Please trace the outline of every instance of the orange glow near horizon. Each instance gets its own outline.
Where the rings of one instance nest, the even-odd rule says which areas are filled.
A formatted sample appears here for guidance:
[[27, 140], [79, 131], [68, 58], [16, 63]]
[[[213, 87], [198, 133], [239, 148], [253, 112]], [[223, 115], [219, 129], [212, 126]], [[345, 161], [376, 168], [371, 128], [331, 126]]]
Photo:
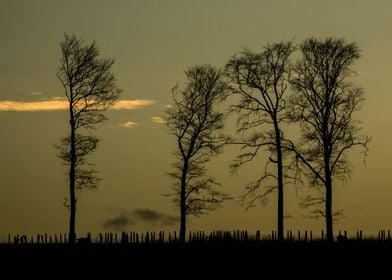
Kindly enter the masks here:
[[[9, 111], [26, 112], [47, 111], [51, 111], [64, 110], [68, 108], [68, 101], [64, 100], [59, 100], [57, 97], [55, 100], [33, 101], [26, 102], [20, 101], [11, 101], [7, 100], [3, 101], [0, 101], [0, 111]], [[139, 109], [155, 104], [155, 100], [134, 99], [136, 100], [120, 100], [115, 103], [110, 109], [119, 110], [126, 110]]]

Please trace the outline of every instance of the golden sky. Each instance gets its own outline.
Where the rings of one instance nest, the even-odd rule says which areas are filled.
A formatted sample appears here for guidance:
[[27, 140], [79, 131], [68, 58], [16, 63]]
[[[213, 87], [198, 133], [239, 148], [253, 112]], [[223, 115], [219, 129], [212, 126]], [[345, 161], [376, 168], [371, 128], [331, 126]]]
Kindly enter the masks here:
[[[123, 91], [120, 104], [106, 113], [110, 120], [99, 127], [96, 132], [102, 141], [97, 152], [91, 157], [102, 179], [100, 189], [94, 192], [83, 192], [78, 201], [77, 229], [79, 233], [119, 229], [140, 231], [161, 229], [172, 230], [177, 229], [176, 219], [177, 213], [168, 197], [162, 196], [170, 191], [170, 178], [165, 174], [174, 160], [171, 154], [175, 146], [175, 140], [165, 133], [162, 117], [165, 109], [171, 101], [171, 88], [178, 82], [181, 86], [186, 68], [198, 64], [208, 63], [222, 67], [229, 57], [245, 47], [258, 52], [265, 44], [283, 40], [293, 40], [297, 43], [310, 36], [321, 38], [332, 36], [359, 43], [362, 56], [353, 67], [359, 76], [354, 81], [365, 89], [366, 98], [362, 111], [355, 116], [362, 121], [363, 133], [373, 137], [365, 166], [361, 157], [353, 152], [351, 158], [355, 172], [345, 184], [336, 181], [334, 191], [334, 210], [345, 210], [345, 217], [335, 225], [335, 230], [346, 229], [350, 232], [360, 228], [370, 235], [382, 228], [392, 228], [392, 173], [389, 169], [392, 150], [389, 144], [391, 139], [392, 99], [389, 78], [392, 67], [392, 16], [392, 2], [387, 0], [328, 0], [270, 0], [205, 0], [185, 1], [119, 0], [115, 1], [93, 0], [76, 1], [72, 0], [1, 0], [0, 6], [0, 236], [0, 241], [5, 240], [8, 233], [25, 233], [30, 234], [64, 232], [68, 230], [68, 212], [62, 204], [67, 194], [67, 183], [61, 161], [57, 158], [54, 146], [67, 132], [67, 116], [64, 107], [64, 93], [56, 74], [60, 57], [60, 46], [64, 32], [72, 32], [90, 42], [95, 39], [102, 56], [116, 58], [113, 70]], [[275, 194], [266, 206], [258, 205], [246, 212], [236, 200], [224, 204], [222, 208], [206, 216], [191, 219], [189, 225], [190, 230], [236, 229], [260, 230], [268, 233], [276, 225]], [[229, 165], [238, 153], [237, 147], [227, 147], [222, 156], [212, 162], [209, 170], [222, 184], [222, 189], [234, 196], [241, 194], [244, 185], [257, 177], [263, 168], [262, 161], [255, 162], [240, 170], [236, 177], [229, 174]], [[305, 218], [306, 212], [297, 207], [298, 198], [307, 194], [307, 188], [287, 186], [285, 214], [292, 217], [285, 220], [287, 229], [313, 229], [319, 231], [324, 227], [324, 220], [315, 221]]]

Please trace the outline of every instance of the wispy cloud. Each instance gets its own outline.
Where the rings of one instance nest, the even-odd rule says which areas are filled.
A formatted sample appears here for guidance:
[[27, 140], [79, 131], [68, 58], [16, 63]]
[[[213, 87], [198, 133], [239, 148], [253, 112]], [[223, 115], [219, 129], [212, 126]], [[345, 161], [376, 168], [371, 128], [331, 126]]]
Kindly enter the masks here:
[[139, 124], [132, 121], [127, 121], [123, 123], [120, 125], [120, 126], [124, 128], [132, 128], [136, 126], [137, 125]]
[[49, 100], [47, 101], [28, 102], [12, 101], [0, 101], [0, 111], [17, 111], [21, 112], [26, 111], [30, 112], [41, 111], [48, 111], [63, 110], [67, 108], [67, 102], [62, 100]]
[[103, 224], [103, 228], [107, 229], [111, 229], [120, 231], [125, 229], [128, 225], [132, 225], [135, 224], [135, 221], [126, 216], [124, 213], [121, 213], [120, 215], [112, 219], [109, 219]]
[[[45, 111], [49, 111], [64, 110], [68, 108], [68, 101], [63, 98], [59, 97], [54, 97], [53, 99], [47, 100], [29, 102], [19, 101], [10, 101], [8, 100], [0, 101], [0, 111], [13, 111], [26, 112]], [[149, 100], [137, 99], [135, 100], [120, 100], [113, 105], [110, 109], [119, 110], [124, 110], [141, 109], [147, 106], [155, 104], [155, 100]], [[39, 95], [38, 93], [35, 95]]]
[[30, 93], [33, 95], [38, 96], [44, 95], [43, 94], [43, 92], [35, 91]]
[[161, 117], [154, 116], [152, 117], [151, 118], [152, 122], [159, 124], [163, 124], [167, 122], [166, 121], [165, 119]]
[[120, 100], [115, 103], [111, 108], [112, 109], [120, 110], [139, 109], [152, 105], [156, 103], [157, 102], [153, 100], [149, 100], [138, 99], [134, 100]]
[[131, 214], [134, 219], [137, 220], [143, 221], [155, 224], [167, 225], [171, 225], [175, 224], [178, 220], [178, 217], [173, 216], [157, 212], [156, 210], [150, 209], [134, 209]]
[[167, 226], [171, 226], [177, 223], [179, 219], [178, 217], [162, 213], [152, 209], [145, 208], [141, 209], [125, 210], [120, 210], [120, 213], [116, 217], [108, 219], [104, 222], [102, 226], [106, 229], [110, 229], [120, 231], [126, 230], [128, 226], [136, 224], [138, 222], [146, 223], [154, 225]]

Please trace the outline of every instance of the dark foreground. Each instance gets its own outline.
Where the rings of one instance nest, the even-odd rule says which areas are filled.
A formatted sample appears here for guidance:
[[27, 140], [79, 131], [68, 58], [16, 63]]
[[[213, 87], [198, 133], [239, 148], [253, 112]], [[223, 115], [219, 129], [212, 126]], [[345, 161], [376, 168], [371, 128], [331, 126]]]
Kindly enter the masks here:
[[120, 244], [76, 244], [72, 246], [68, 244], [0, 244], [1, 267], [12, 269], [16, 273], [22, 272], [41, 273], [51, 270], [67, 274], [74, 270], [92, 274], [141, 273], [146, 276], [154, 274], [171, 275], [175, 278], [183, 269], [193, 276], [209, 272], [215, 275], [236, 275], [240, 274], [259, 275], [273, 273], [278, 276], [287, 273], [305, 277], [313, 271], [324, 276], [329, 273], [352, 273], [356, 275], [364, 273], [371, 273], [374, 277], [385, 269], [392, 272], [392, 242], [367, 241], [349, 241], [329, 243], [324, 241], [302, 242], [284, 242], [280, 243], [275, 241], [252, 242], [188, 243], [183, 245], [176, 243]]

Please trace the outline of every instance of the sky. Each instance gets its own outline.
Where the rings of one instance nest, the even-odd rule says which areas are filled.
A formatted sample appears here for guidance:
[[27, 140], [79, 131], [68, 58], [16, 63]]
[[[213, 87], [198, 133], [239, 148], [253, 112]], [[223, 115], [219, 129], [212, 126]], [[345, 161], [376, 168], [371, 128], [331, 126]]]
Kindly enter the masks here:
[[[390, 146], [392, 113], [389, 77], [392, 64], [392, 35], [391, 1], [385, 0], [366, 1], [362, 0], [331, 1], [313, 0], [258, 0], [201, 0], [195, 1], [155, 0], [78, 1], [70, 0], [0, 0], [0, 241], [6, 240], [8, 234], [60, 233], [68, 231], [68, 210], [62, 205], [67, 195], [65, 168], [57, 157], [54, 146], [68, 131], [63, 89], [56, 76], [61, 53], [59, 45], [66, 33], [74, 33], [87, 42], [95, 41], [103, 57], [114, 58], [113, 72], [117, 78], [117, 86], [123, 90], [119, 103], [105, 114], [109, 119], [94, 132], [101, 140], [98, 150], [90, 157], [102, 179], [98, 191], [83, 191], [78, 198], [77, 231], [81, 236], [87, 232], [164, 230], [173, 231], [178, 229], [178, 212], [165, 194], [170, 193], [171, 180], [167, 175], [174, 160], [175, 139], [166, 133], [162, 119], [166, 107], [171, 101], [171, 90], [176, 84], [183, 85], [185, 80], [184, 70], [194, 65], [208, 63], [222, 68], [230, 57], [245, 48], [258, 52], [267, 44], [284, 40], [293, 40], [296, 44], [311, 36], [318, 38], [342, 37], [349, 42], [356, 42], [361, 50], [361, 57], [352, 67], [358, 73], [354, 83], [364, 88], [366, 100], [356, 118], [362, 121], [362, 133], [372, 138], [366, 164], [355, 150], [350, 156], [354, 172], [346, 183], [334, 182], [334, 210], [344, 210], [344, 217], [335, 223], [335, 231], [341, 229], [353, 234], [359, 228], [366, 234], [374, 234], [380, 229], [392, 229], [392, 173], [389, 169], [392, 150]], [[189, 219], [188, 229], [193, 230], [222, 230], [245, 229], [267, 233], [276, 228], [276, 194], [272, 194], [267, 205], [258, 204], [247, 211], [235, 198], [208, 215]], [[235, 176], [230, 174], [229, 166], [239, 152], [238, 147], [226, 147], [223, 154], [209, 165], [210, 174], [222, 183], [222, 190], [236, 198], [244, 191], [245, 184], [257, 178], [263, 166], [261, 159], [241, 169]], [[308, 212], [298, 207], [299, 199], [309, 193], [307, 187], [287, 186], [285, 200], [285, 227], [294, 231], [309, 229], [319, 232], [324, 228], [324, 221], [306, 218]], [[235, 119], [230, 119], [229, 128], [234, 126]]]

